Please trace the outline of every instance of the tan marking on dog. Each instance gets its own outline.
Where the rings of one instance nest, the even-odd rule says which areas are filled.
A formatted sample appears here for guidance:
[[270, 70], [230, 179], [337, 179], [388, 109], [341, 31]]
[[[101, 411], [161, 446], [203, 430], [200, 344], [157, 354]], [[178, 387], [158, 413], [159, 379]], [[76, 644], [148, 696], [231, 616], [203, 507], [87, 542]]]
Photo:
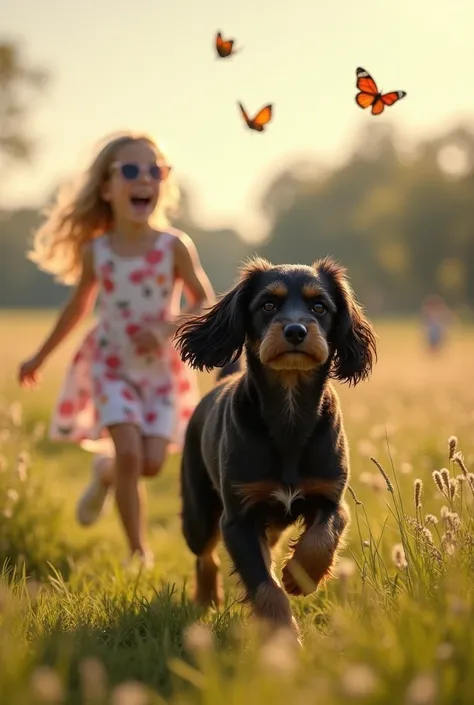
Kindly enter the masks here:
[[208, 607], [212, 605], [218, 607], [223, 601], [222, 585], [219, 572], [220, 562], [216, 554], [212, 553], [201, 556], [196, 559], [196, 583], [195, 600], [197, 604], [204, 607]]
[[265, 480], [261, 481], [235, 484], [234, 485], [235, 492], [240, 496], [243, 508], [248, 509], [257, 504], [268, 500], [272, 493], [281, 488], [281, 483], [271, 480]]
[[273, 548], [278, 542], [282, 534], [282, 530], [275, 526], [271, 525], [266, 528], [265, 533], [267, 542], [270, 548]]
[[284, 505], [286, 513], [290, 512], [293, 501], [298, 497], [303, 497], [301, 490], [293, 490], [282, 483], [277, 481], [266, 480], [257, 482], [247, 483], [242, 483], [234, 485], [236, 492], [240, 497], [244, 508], [247, 509], [261, 502], [280, 502]]
[[278, 372], [291, 372], [299, 374], [313, 370], [327, 361], [329, 354], [328, 344], [322, 332], [317, 323], [309, 323], [308, 328], [308, 334], [302, 344], [298, 346], [298, 353], [294, 348], [285, 338], [283, 332], [284, 325], [280, 323], [273, 323], [269, 327], [259, 346], [259, 357], [262, 364]]
[[288, 513], [290, 512], [292, 503], [299, 497], [305, 497], [313, 495], [325, 497], [335, 502], [339, 501], [344, 484], [344, 479], [331, 480], [311, 479], [303, 480], [298, 484], [296, 488], [292, 489], [283, 483], [273, 480], [266, 480], [254, 482], [234, 483], [234, 489], [236, 493], [240, 498], [244, 509], [248, 509], [261, 502], [269, 502], [273, 501], [280, 502], [284, 505]]
[[314, 357], [302, 351], [297, 353], [293, 350], [289, 350], [278, 354], [267, 363], [270, 368], [274, 370], [285, 374], [289, 371], [293, 372], [304, 373], [317, 369], [322, 363], [318, 362]]
[[327, 361], [329, 354], [329, 348], [328, 343], [321, 329], [317, 323], [312, 323], [308, 325], [308, 334], [305, 340], [305, 345], [308, 351], [317, 361], [320, 366]]
[[343, 477], [333, 480], [313, 479], [313, 478], [302, 480], [298, 483], [298, 487], [302, 492], [305, 497], [312, 496], [322, 496], [336, 503], [340, 501], [341, 494], [344, 488], [345, 478]]
[[197, 557], [195, 566], [196, 582], [194, 600], [200, 605], [206, 607], [213, 605], [217, 607], [223, 602], [223, 590], [219, 568], [220, 568], [220, 562], [216, 550], [217, 545], [220, 539], [220, 529], [217, 527], [213, 534], [210, 538], [201, 555]]
[[298, 387], [299, 383], [303, 382], [311, 376], [313, 368], [309, 370], [296, 370], [276, 369], [272, 370], [275, 380], [280, 384], [281, 384], [285, 392], [285, 397], [284, 410], [290, 419], [294, 418], [298, 409], [297, 405], [298, 391]]
[[304, 284], [301, 291], [303, 297], [309, 298], [312, 297], [324, 295], [326, 293], [322, 287], [315, 282], [310, 283]]
[[329, 575], [336, 556], [337, 551], [344, 533], [348, 526], [350, 518], [349, 510], [345, 504], [341, 504], [336, 513], [329, 522], [319, 523], [317, 519], [300, 537], [295, 545], [293, 554], [284, 567], [282, 574], [282, 583], [287, 593], [294, 595], [308, 595], [315, 591], [322, 580]]
[[261, 341], [257, 340], [258, 341], [251, 341], [249, 344], [250, 348], [255, 355], [256, 357], [260, 357], [260, 347]]
[[283, 281], [277, 280], [268, 285], [264, 288], [264, 292], [274, 295], [278, 297], [285, 298], [288, 294], [288, 289], [286, 285]]
[[302, 374], [300, 371], [292, 370], [278, 370], [276, 377], [288, 393], [292, 395], [299, 382], [301, 381]]

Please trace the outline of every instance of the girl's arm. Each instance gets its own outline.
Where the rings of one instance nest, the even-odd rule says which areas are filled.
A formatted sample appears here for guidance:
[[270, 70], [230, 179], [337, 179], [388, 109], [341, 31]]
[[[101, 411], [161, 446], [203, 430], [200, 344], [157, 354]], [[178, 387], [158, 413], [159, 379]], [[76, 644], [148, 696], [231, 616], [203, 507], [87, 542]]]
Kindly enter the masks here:
[[184, 233], [176, 240], [175, 249], [175, 273], [177, 277], [182, 279], [188, 304], [181, 314], [193, 314], [198, 313], [203, 307], [211, 305], [215, 303], [215, 294], [211, 283], [202, 267], [197, 250], [191, 238]]
[[94, 267], [92, 246], [88, 246], [85, 251], [83, 257], [81, 278], [70, 299], [66, 304], [61, 313], [52, 331], [35, 356], [38, 356], [43, 363], [85, 316], [89, 314], [93, 307], [97, 297], [97, 282]]
[[62, 310], [50, 334], [33, 357], [22, 365], [20, 372], [20, 382], [26, 381], [30, 378], [34, 378], [34, 374], [52, 353], [77, 325], [92, 309], [97, 297], [97, 282], [94, 268], [92, 247], [90, 246], [85, 249], [83, 257], [81, 278], [71, 297]]
[[184, 315], [198, 313], [203, 307], [212, 305], [215, 301], [215, 294], [211, 283], [202, 267], [197, 250], [191, 238], [184, 233], [180, 233], [180, 237], [175, 239], [174, 256], [174, 263], [175, 277], [182, 280], [187, 301], [187, 306], [180, 313], [175, 320], [165, 324], [165, 330], [163, 334], [163, 325], [160, 326], [161, 330], [160, 338], [164, 335], [165, 339], [173, 336], [179, 326], [179, 320]]

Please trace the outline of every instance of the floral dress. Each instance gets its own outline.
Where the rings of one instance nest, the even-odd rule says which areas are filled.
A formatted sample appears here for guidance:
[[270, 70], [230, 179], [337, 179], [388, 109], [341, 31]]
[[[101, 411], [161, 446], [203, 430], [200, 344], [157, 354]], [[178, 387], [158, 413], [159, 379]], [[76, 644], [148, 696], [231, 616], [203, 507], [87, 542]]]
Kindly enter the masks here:
[[158, 235], [154, 245], [146, 255], [126, 259], [115, 254], [110, 247], [108, 234], [93, 241], [94, 263], [99, 284], [99, 313], [98, 322], [83, 340], [68, 369], [54, 411], [49, 434], [51, 439], [74, 442], [91, 451], [113, 455], [113, 447], [106, 427], [113, 424], [130, 423], [137, 425], [144, 436], [159, 436], [168, 439], [175, 450], [181, 448], [187, 423], [199, 399], [196, 374], [182, 362], [171, 340], [152, 353], [143, 354], [132, 341], [132, 336], [141, 329], [158, 330], [161, 324], [173, 317], [174, 267], [173, 251], [176, 235], [166, 232]]

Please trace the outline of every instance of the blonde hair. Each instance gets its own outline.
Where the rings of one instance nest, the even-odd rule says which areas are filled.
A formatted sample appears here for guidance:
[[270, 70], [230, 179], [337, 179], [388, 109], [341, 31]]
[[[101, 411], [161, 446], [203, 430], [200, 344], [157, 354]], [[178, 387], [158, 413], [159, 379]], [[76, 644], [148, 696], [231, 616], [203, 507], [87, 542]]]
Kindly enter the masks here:
[[[147, 142], [167, 164], [166, 157], [149, 135], [123, 132], [106, 139], [88, 168], [73, 184], [64, 184], [60, 189], [53, 206], [45, 210], [46, 220], [34, 234], [33, 248], [27, 255], [40, 269], [54, 275], [55, 280], [64, 284], [75, 284], [80, 277], [83, 248], [89, 242], [113, 228], [113, 215], [110, 205], [102, 198], [101, 189], [109, 175], [110, 169], [120, 149], [136, 142]], [[150, 222], [155, 228], [162, 229], [169, 226], [169, 214], [176, 209], [179, 199], [179, 191], [171, 172], [167, 179], [162, 183], [159, 200]]]

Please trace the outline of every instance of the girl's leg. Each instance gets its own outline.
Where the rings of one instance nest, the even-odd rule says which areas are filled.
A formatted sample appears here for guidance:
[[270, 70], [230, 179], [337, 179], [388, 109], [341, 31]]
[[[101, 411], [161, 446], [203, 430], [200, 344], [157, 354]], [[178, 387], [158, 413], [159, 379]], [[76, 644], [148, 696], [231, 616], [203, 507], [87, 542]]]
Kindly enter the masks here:
[[88, 526], [94, 523], [99, 519], [109, 494], [110, 488], [114, 481], [114, 458], [104, 455], [97, 455], [93, 457], [92, 466], [92, 478], [89, 484], [79, 499], [76, 510], [76, 516], [79, 523], [84, 526]]
[[128, 541], [130, 549], [132, 554], [137, 553], [143, 556], [147, 553], [144, 535], [143, 507], [139, 491], [139, 479], [144, 467], [144, 457], [142, 436], [138, 428], [132, 424], [125, 423], [110, 426], [108, 430], [115, 446], [115, 490], [117, 507]]
[[[142, 477], [149, 478], [154, 477], [159, 474], [166, 458], [169, 440], [159, 437], [144, 437], [142, 440], [143, 456]], [[146, 490], [143, 484], [139, 484], [139, 491], [142, 509], [141, 514], [141, 519], [142, 533], [145, 534], [146, 516]], [[146, 564], [151, 567], [153, 563], [153, 554], [148, 550], [144, 556]]]
[[146, 477], [156, 477], [160, 472], [166, 459], [169, 442], [168, 439], [157, 436], [152, 437], [143, 437], [143, 467], [142, 474]]
[[[92, 479], [79, 500], [76, 511], [78, 522], [84, 526], [89, 526], [99, 519], [111, 488], [116, 482], [116, 462], [114, 457], [103, 455], [96, 455], [92, 461], [93, 465]], [[143, 477], [155, 477], [160, 471], [166, 459], [169, 442], [166, 438], [155, 436], [143, 438], [143, 460], [141, 473]], [[140, 509], [140, 521], [141, 525], [140, 534], [144, 537], [146, 526], [146, 495], [145, 488], [139, 485], [138, 489]]]

